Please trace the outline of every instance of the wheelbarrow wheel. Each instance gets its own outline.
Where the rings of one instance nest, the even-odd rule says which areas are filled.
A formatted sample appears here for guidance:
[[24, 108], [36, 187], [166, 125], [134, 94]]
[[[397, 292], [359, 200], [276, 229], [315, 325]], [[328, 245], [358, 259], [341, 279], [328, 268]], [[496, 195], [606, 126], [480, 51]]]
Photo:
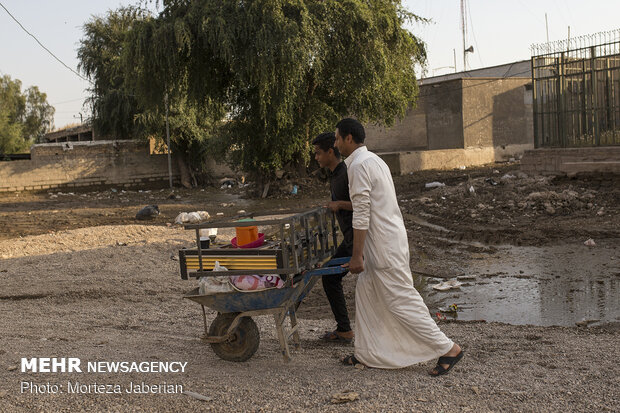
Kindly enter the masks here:
[[[260, 337], [258, 328], [255, 322], [249, 317], [242, 317], [238, 326], [227, 341], [219, 343], [210, 343], [211, 347], [218, 357], [227, 361], [242, 362], [250, 359], [257, 350], [259, 346]], [[219, 313], [210, 326], [209, 331], [209, 336], [221, 336], [226, 334], [229, 327], [238, 313]]]

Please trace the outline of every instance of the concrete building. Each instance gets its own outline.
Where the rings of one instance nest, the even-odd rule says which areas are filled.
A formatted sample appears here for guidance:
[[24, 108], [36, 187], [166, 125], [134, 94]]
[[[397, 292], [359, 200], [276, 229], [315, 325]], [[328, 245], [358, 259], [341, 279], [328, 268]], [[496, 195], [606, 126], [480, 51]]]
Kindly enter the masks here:
[[533, 120], [530, 64], [529, 60], [494, 67], [422, 79], [417, 107], [408, 111], [405, 117], [390, 128], [367, 125], [367, 144], [369, 149], [381, 154], [396, 175], [424, 169], [439, 169], [478, 165], [505, 160], [522, 154], [525, 150], [533, 148]]
[[41, 142], [42, 143], [76, 142], [91, 141], [95, 141], [95, 135], [92, 126], [89, 124], [81, 124], [81, 125], [69, 127], [43, 135]]

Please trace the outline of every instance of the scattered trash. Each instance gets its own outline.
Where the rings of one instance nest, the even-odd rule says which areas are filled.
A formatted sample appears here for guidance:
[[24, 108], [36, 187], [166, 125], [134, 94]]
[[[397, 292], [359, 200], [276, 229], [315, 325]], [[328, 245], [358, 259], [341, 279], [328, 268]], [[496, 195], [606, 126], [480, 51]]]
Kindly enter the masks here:
[[455, 314], [460, 311], [460, 310], [457, 305], [458, 304], [451, 304], [448, 308], [440, 307], [439, 310], [443, 313], [448, 313]]
[[599, 216], [603, 216], [605, 214], [604, 207], [602, 207], [597, 211], [597, 215]]
[[498, 174], [501, 172], [498, 170], [493, 170], [493, 174]]
[[593, 247], [597, 245], [596, 244], [594, 240], [590, 238], [591, 239], [586, 240], [584, 243], [585, 246]]
[[425, 186], [425, 188], [430, 188], [445, 187], [445, 185], [444, 183], [436, 182], [436, 181], [434, 182], [426, 183]]
[[509, 158], [509, 162], [516, 162], [516, 159], [514, 157], [510, 157], [512, 158]]
[[459, 280], [472, 280], [477, 278], [477, 275], [473, 274], [469, 274], [471, 275], [461, 275], [456, 277], [458, 281]]
[[590, 324], [595, 323], [600, 321], [600, 319], [592, 319], [588, 320], [582, 320], [578, 322], [574, 323], [579, 327], [586, 327]]
[[435, 315], [438, 321], [442, 321], [447, 319], [446, 317], [439, 312], [438, 311]]
[[197, 212], [191, 212], [186, 215], [187, 221], [189, 223], [197, 223], [201, 221], [201, 215]]
[[490, 185], [494, 186], [498, 185], [498, 181], [497, 183], [494, 179], [490, 178], [486, 178], [485, 181], [487, 183], [492, 184]]
[[175, 254], [171, 254], [170, 257], [170, 259], [174, 261], [178, 261], [179, 259]]
[[349, 391], [343, 391], [345, 392], [336, 393], [332, 395], [331, 402], [333, 404], [341, 404], [351, 402], [359, 399], [359, 394], [355, 392]]
[[473, 194], [475, 193], [475, 189], [471, 184], [468, 189], [469, 193]]
[[216, 213], [216, 216], [222, 216], [225, 214], [223, 212], [220, 212]]
[[208, 220], [210, 218], [210, 214], [206, 211], [196, 211], [188, 213], [183, 212], [178, 215], [175, 219], [175, 224], [193, 223], [197, 223]]
[[507, 174], [503, 175], [500, 179], [505, 180], [509, 179], [513, 179], [517, 177], [516, 176], [511, 174]]
[[292, 189], [291, 194], [296, 195], [297, 195], [298, 191], [298, 186], [296, 185], [294, 185]]
[[433, 289], [441, 291], [445, 291], [447, 290], [461, 288], [459, 287], [463, 284], [462, 283], [454, 279], [453, 279], [434, 285], [433, 284]]
[[222, 189], [230, 188], [235, 185], [236, 185], [236, 181], [234, 178], [230, 178], [226, 177], [221, 179], [220, 180], [219, 182], [221, 190]]
[[14, 371], [18, 369], [18, 366], [11, 366], [6, 369], [9, 371]]
[[460, 171], [461, 170], [465, 170], [466, 168], [466, 166], [459, 166]]
[[114, 188], [111, 188], [110, 191], [114, 193], [115, 193], [119, 192]]
[[213, 398], [197, 393], [190, 391], [183, 391], [182, 393], [189, 396], [202, 401], [211, 401], [214, 399]]
[[419, 397], [418, 396], [415, 400], [419, 402], [427, 402], [428, 400], [424, 398]]
[[153, 219], [159, 215], [160, 213], [159, 209], [157, 205], [148, 205], [150, 206], [146, 206], [139, 211], [136, 215], [136, 219], [141, 220]]
[[118, 246], [126, 246], [129, 245], [125, 242], [117, 241], [116, 244]]

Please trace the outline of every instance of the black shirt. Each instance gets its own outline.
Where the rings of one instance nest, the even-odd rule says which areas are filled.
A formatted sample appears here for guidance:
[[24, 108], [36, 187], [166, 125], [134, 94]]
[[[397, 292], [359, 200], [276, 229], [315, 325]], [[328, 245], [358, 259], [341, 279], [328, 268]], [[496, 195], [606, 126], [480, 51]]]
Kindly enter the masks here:
[[[335, 253], [334, 257], [348, 257], [352, 255], [353, 239], [353, 235], [352, 220], [353, 212], [348, 210], [339, 209], [336, 213], [337, 219], [344, 238]], [[347, 169], [345, 162], [340, 162], [330, 175], [330, 183], [331, 197], [332, 201], [351, 201], [349, 192]]]

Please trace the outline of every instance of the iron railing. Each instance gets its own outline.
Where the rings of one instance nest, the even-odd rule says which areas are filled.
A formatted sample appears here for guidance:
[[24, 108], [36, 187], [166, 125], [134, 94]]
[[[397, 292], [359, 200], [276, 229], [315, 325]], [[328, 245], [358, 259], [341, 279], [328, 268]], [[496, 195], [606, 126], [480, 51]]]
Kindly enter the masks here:
[[620, 29], [588, 36], [532, 46], [532, 73], [535, 147], [572, 147], [620, 145]]

